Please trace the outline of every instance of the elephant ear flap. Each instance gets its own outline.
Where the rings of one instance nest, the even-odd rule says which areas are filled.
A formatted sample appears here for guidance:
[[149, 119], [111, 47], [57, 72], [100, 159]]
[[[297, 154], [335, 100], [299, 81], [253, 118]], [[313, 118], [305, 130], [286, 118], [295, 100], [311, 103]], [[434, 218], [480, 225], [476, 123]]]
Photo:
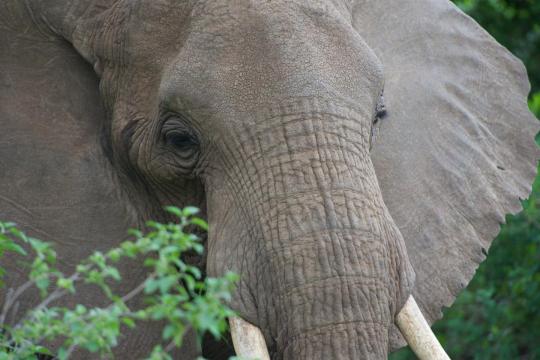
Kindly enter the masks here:
[[[383, 64], [385, 76], [384, 97], [388, 115], [383, 121], [372, 154], [374, 164], [386, 205], [405, 238], [409, 256], [417, 275], [414, 295], [430, 324], [441, 316], [442, 307], [451, 305], [458, 294], [469, 282], [508, 213], [517, 213], [521, 208], [520, 199], [528, 198], [535, 175], [540, 154], [534, 139], [540, 124], [527, 108], [529, 85], [525, 69], [521, 62], [499, 44], [474, 21], [447, 0], [367, 0], [358, 2], [354, 9], [354, 25], [359, 34], [375, 52]], [[395, 350], [404, 344], [398, 331], [394, 328], [391, 345]]]
[[[128, 217], [116, 197], [117, 190], [101, 144], [102, 130], [105, 117], [99, 94], [99, 81], [92, 68], [73, 48], [71, 44], [56, 37], [47, 38], [43, 33], [37, 30], [22, 10], [0, 7], [10, 16], [3, 19], [5, 27], [0, 27], [0, 125], [0, 221], [14, 221], [32, 236], [57, 243], [64, 265], [75, 263], [95, 250], [104, 250], [126, 237]], [[17, 276], [24, 276], [23, 271], [11, 271], [8, 281], [18, 284]], [[10, 30], [27, 28], [22, 32]]]

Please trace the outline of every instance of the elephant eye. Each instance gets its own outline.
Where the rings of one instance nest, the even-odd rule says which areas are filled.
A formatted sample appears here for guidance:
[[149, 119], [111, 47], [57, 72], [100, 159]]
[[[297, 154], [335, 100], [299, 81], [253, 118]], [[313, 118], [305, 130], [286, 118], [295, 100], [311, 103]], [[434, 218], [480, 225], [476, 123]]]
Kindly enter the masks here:
[[387, 111], [384, 102], [384, 95], [382, 91], [377, 102], [375, 112], [375, 117], [373, 123], [375, 124], [380, 120], [387, 116]]
[[387, 111], [384, 102], [384, 98], [383, 91], [381, 91], [375, 108], [373, 122], [371, 128], [371, 132], [369, 142], [369, 147], [371, 151], [374, 142], [375, 142], [378, 135], [379, 127], [379, 121], [387, 116]]
[[179, 165], [189, 167], [191, 163], [196, 161], [197, 156], [199, 152], [200, 144], [196, 132], [188, 125], [187, 121], [180, 116], [175, 114], [172, 114], [167, 117], [163, 125], [161, 132], [164, 145], [169, 148], [179, 161]]
[[195, 147], [198, 146], [198, 142], [195, 137], [188, 133], [177, 131], [170, 131], [165, 134], [165, 140], [166, 144], [175, 148], [178, 150], [183, 152]]

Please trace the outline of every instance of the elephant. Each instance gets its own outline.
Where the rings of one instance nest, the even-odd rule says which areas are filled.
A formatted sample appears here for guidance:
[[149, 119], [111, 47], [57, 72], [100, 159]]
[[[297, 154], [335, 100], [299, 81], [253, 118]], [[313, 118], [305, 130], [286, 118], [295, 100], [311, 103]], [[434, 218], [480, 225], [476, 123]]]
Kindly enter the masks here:
[[[531, 190], [540, 153], [534, 138], [540, 124], [527, 108], [529, 84], [523, 64], [448, 0], [2, 0], [0, 10], [0, 219], [15, 222], [31, 235], [54, 243], [59, 255], [59, 268], [66, 273], [95, 250], [107, 250], [124, 239], [128, 228], [142, 225], [146, 220], [171, 221], [163, 206], [199, 206], [211, 229], [204, 238], [205, 255], [190, 260], [204, 268], [206, 276], [218, 276], [230, 270], [241, 276], [229, 306], [238, 313], [239, 326], [252, 326], [273, 359], [383, 359], [407, 343], [396, 323], [411, 298], [428, 324], [432, 324], [463, 290], [484, 258], [507, 213], [516, 213]], [[161, 335], [158, 325], [150, 324], [136, 331], [127, 330], [115, 351], [119, 358], [137, 359], [145, 356]], [[7, 289], [23, 282], [26, 276], [16, 256], [5, 260]], [[120, 265], [129, 274], [116, 291], [126, 292], [145, 277], [144, 267], [132, 263]], [[103, 304], [105, 300], [91, 288], [84, 287], [61, 304]], [[203, 355], [222, 359], [233, 352], [229, 343], [204, 343]], [[197, 357], [198, 348], [189, 341], [173, 355], [184, 360]], [[35, 292], [20, 301], [19, 314], [40, 300]], [[95, 358], [81, 351], [77, 359]]]

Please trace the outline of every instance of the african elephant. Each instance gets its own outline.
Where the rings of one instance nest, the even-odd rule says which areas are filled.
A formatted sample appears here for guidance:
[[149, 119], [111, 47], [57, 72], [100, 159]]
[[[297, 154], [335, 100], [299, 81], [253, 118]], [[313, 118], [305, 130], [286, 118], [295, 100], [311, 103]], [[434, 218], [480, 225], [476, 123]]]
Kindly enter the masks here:
[[[441, 307], [449, 305], [470, 280], [507, 214], [521, 210], [520, 200], [528, 196], [540, 153], [533, 138], [540, 127], [526, 105], [529, 86], [523, 64], [447, 0], [5, 0], [0, 3], [0, 219], [16, 222], [34, 236], [55, 242], [65, 272], [96, 249], [109, 249], [125, 237], [127, 227], [141, 225], [146, 219], [167, 220], [164, 205], [194, 205], [202, 208], [211, 228], [205, 241], [206, 256], [197, 260], [212, 277], [233, 269], [241, 278], [231, 304], [241, 318], [259, 328], [273, 359], [382, 359], [405, 343], [394, 321], [411, 294], [430, 324], [441, 316]], [[161, 336], [157, 329], [149, 325], [145, 330], [127, 334], [117, 349], [120, 358], [140, 359]], [[74, 301], [98, 305], [104, 301], [90, 289], [81, 289]], [[23, 281], [24, 273], [9, 259], [8, 287]], [[142, 279], [145, 271], [127, 263], [130, 275], [121, 292]], [[195, 354], [188, 344], [176, 356], [189, 359]], [[21, 301], [21, 310], [35, 304], [37, 298], [29, 296]]]

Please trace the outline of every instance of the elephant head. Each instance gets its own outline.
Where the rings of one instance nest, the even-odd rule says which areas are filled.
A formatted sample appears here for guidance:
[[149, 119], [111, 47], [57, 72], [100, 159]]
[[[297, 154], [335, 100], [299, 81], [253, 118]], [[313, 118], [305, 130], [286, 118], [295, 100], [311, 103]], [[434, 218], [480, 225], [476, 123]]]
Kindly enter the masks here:
[[[165, 204], [201, 206], [210, 225], [203, 262], [209, 275], [219, 275], [230, 269], [242, 276], [231, 305], [242, 318], [260, 328], [273, 359], [380, 359], [405, 344], [394, 322], [411, 294], [431, 324], [468, 283], [507, 213], [520, 211], [520, 199], [528, 196], [540, 154], [533, 138], [539, 125], [527, 108], [528, 82], [523, 65], [459, 10], [445, 0], [271, 0], [198, 1], [162, 0], [61, 0], [17, 2], [8, 0], [1, 5], [0, 43], [10, 50], [1, 54], [0, 133], [0, 217], [19, 222], [40, 237], [56, 241], [65, 269], [95, 250], [112, 246], [128, 226], [150, 219], [166, 219]], [[145, 343], [160, 336], [150, 329], [144, 334], [133, 334], [119, 350], [134, 355], [146, 350]], [[100, 302], [92, 293], [84, 294], [86, 302]], [[133, 283], [145, 274], [131, 270]], [[20, 278], [15, 270], [8, 280], [15, 284]]]

